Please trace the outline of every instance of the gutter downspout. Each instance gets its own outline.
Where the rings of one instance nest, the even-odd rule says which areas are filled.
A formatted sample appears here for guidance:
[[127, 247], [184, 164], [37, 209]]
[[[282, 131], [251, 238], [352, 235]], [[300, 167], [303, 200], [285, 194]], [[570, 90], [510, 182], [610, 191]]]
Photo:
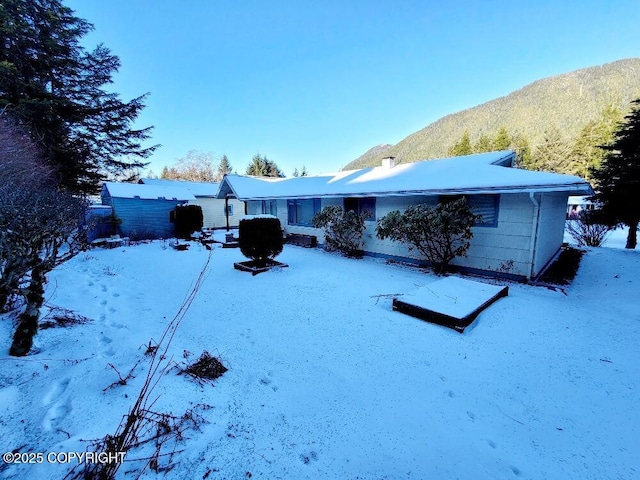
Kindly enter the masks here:
[[530, 270], [530, 279], [534, 279], [535, 257], [538, 240], [539, 217], [540, 215], [540, 204], [536, 198], [534, 192], [529, 192], [529, 197], [534, 206], [533, 220], [532, 231], [532, 238], [530, 248], [531, 269]]

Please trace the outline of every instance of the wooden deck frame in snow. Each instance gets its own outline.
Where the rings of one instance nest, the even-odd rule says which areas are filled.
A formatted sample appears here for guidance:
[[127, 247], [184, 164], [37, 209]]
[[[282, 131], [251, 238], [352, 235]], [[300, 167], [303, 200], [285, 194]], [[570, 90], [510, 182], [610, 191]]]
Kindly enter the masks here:
[[233, 264], [235, 269], [247, 272], [251, 272], [253, 276], [267, 271], [275, 267], [279, 267], [281, 268], [288, 267], [288, 265], [274, 260], [268, 260], [266, 265], [263, 264], [261, 265], [256, 262], [252, 260], [251, 261], [237, 262]]
[[[392, 303], [392, 309], [428, 322], [451, 328], [461, 333], [472, 323], [481, 312], [499, 299], [508, 295], [508, 287], [492, 285], [454, 277], [446, 277], [405, 296], [401, 299], [394, 299]], [[453, 296], [451, 292], [455, 292], [459, 297]]]

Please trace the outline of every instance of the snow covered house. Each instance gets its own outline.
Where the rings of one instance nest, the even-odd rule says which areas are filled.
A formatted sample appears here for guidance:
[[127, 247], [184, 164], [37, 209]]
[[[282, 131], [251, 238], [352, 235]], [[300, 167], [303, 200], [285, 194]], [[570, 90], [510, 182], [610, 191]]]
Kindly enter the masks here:
[[119, 222], [118, 232], [121, 236], [128, 237], [134, 240], [141, 239], [172, 238], [175, 234], [174, 218], [176, 206], [195, 202], [196, 198], [184, 188], [150, 185], [109, 182], [104, 182], [100, 196], [102, 204], [111, 206], [114, 214]]
[[203, 215], [203, 227], [210, 228], [237, 227], [240, 219], [245, 213], [245, 203], [237, 199], [218, 199], [216, 195], [219, 187], [219, 183], [209, 182], [197, 182], [177, 180], [155, 179], [143, 178], [138, 182], [145, 185], [166, 186], [174, 188], [181, 188], [185, 189], [195, 197], [195, 201], [190, 203], [199, 205], [202, 209]]
[[562, 246], [568, 195], [592, 195], [591, 186], [580, 177], [512, 168], [516, 154], [511, 150], [395, 165], [392, 159], [385, 159], [382, 166], [315, 176], [287, 178], [264, 178], [227, 174], [219, 185], [218, 198], [233, 197], [247, 202], [247, 214], [272, 214], [279, 217], [286, 233], [314, 235], [323, 244], [323, 231], [311, 227], [311, 218], [326, 205], [339, 205], [348, 210], [373, 212], [366, 224], [364, 239], [364, 254], [422, 264], [421, 259], [405, 245], [391, 240], [379, 240], [375, 234], [376, 220], [394, 210], [404, 210], [408, 205], [425, 203], [434, 205], [453, 196], [465, 195], [475, 213], [482, 214], [482, 222], [474, 226], [470, 250], [467, 257], [454, 260], [453, 265], [466, 272], [489, 273], [522, 280], [537, 277], [555, 256]]

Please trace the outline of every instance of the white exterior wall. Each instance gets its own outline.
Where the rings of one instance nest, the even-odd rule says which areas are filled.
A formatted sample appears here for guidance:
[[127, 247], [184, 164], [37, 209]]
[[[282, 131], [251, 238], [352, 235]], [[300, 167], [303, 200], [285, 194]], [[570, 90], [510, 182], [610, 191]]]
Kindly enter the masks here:
[[[562, 194], [548, 194], [535, 196], [540, 202], [539, 225], [536, 230], [534, 221], [535, 209], [528, 193], [520, 194], [500, 194], [496, 227], [473, 227], [473, 237], [467, 257], [455, 259], [452, 263], [459, 266], [520, 276], [530, 278], [532, 271], [532, 255], [535, 254], [534, 276], [538, 273], [554, 255], [562, 244], [567, 196]], [[409, 250], [408, 245], [398, 242], [377, 239], [375, 232], [376, 221], [368, 221], [365, 225], [364, 248], [366, 252], [410, 259], [424, 260], [417, 252]], [[407, 196], [405, 197], [381, 197], [376, 199], [376, 220], [395, 210], [403, 211], [410, 205], [425, 203], [433, 205], [437, 204], [437, 196]], [[277, 215], [283, 226], [285, 234], [292, 233], [315, 235], [320, 243], [324, 243], [323, 230], [311, 227], [288, 225], [287, 200], [277, 200]], [[343, 205], [343, 198], [331, 198], [321, 200], [321, 207], [332, 205]], [[261, 213], [261, 202], [248, 202], [248, 214]], [[534, 239], [536, 231], [538, 236]]]
[[498, 209], [498, 221], [496, 227], [485, 227], [477, 226], [472, 229], [474, 235], [466, 258], [455, 259], [452, 263], [456, 265], [528, 277], [530, 273], [534, 218], [534, 206], [527, 194], [501, 194]]
[[[524, 276], [528, 276], [531, 268], [531, 245], [533, 218], [533, 205], [526, 194], [517, 194], [509, 195], [501, 194], [498, 209], [497, 227], [473, 227], [473, 237], [467, 257], [455, 259], [452, 264], [465, 267]], [[375, 222], [368, 226], [365, 235], [365, 250], [369, 252], [412, 259], [423, 260], [422, 256], [416, 251], [410, 251], [407, 245], [389, 240], [379, 240], [375, 235]], [[376, 200], [376, 218], [380, 218], [394, 210], [402, 211], [412, 204], [425, 203], [436, 206], [437, 197], [383, 197]]]
[[550, 193], [535, 195], [540, 204], [537, 238], [534, 260], [533, 276], [536, 276], [541, 270], [558, 251], [562, 247], [565, 225], [565, 216], [568, 194], [551, 194]]
[[407, 196], [403, 197], [381, 197], [376, 199], [376, 221], [365, 222], [366, 229], [364, 235], [364, 251], [380, 254], [407, 258], [419, 260], [424, 260], [417, 251], [410, 251], [406, 244], [387, 239], [383, 240], [378, 239], [375, 232], [377, 220], [385, 216], [396, 209], [402, 212], [410, 205], [422, 204], [437, 205], [437, 197], [417, 196]]
[[[196, 197], [196, 201], [191, 203], [201, 206], [203, 213], [203, 226], [207, 228], [222, 228], [226, 227], [225, 205], [225, 200], [206, 197]], [[239, 223], [239, 219], [244, 215], [244, 202], [234, 199], [229, 199], [229, 204], [233, 206], [233, 215], [229, 215], [229, 223], [231, 227], [237, 227]]]

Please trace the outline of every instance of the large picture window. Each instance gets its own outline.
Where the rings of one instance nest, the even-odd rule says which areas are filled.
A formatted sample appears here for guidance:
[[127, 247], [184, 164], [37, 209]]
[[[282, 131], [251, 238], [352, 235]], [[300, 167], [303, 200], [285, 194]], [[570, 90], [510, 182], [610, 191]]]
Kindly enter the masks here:
[[288, 225], [312, 226], [312, 217], [321, 210], [321, 202], [319, 198], [314, 198], [312, 199], [300, 199], [288, 200], [287, 204], [288, 208]]
[[376, 217], [375, 213], [376, 211], [376, 197], [363, 197], [359, 198], [353, 197], [348, 197], [344, 199], [344, 211], [352, 211], [359, 215], [364, 213], [366, 217], [365, 220], [368, 221], [375, 221]]

